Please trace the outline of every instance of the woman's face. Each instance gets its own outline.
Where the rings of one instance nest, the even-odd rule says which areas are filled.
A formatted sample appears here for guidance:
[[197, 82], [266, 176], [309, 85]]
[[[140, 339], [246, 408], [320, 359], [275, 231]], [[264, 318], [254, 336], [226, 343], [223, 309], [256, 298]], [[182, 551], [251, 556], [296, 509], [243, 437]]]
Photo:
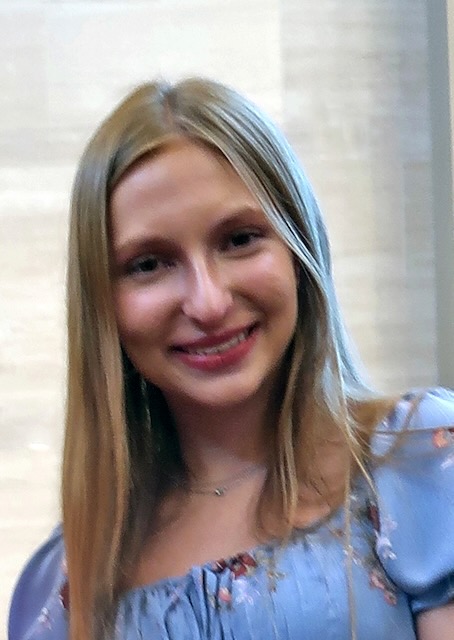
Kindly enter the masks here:
[[137, 370], [162, 391], [171, 407], [179, 403], [223, 408], [252, 399], [266, 400], [275, 381], [285, 352], [294, 332], [297, 315], [297, 297], [294, 261], [291, 253], [272, 227], [255, 198], [228, 163], [206, 147], [181, 139], [167, 147], [155, 156], [143, 159], [127, 173], [114, 190], [110, 207], [114, 269], [114, 285], [116, 316], [122, 345]]

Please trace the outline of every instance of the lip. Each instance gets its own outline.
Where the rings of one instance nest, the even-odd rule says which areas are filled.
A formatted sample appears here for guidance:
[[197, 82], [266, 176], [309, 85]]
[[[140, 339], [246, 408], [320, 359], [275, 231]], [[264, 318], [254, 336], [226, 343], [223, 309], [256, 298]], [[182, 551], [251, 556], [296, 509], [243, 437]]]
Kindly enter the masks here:
[[194, 341], [176, 344], [171, 347], [171, 351], [188, 351], [200, 349], [212, 348], [227, 342], [236, 336], [241, 334], [246, 331], [250, 333], [256, 328], [257, 323], [254, 323], [230, 330], [222, 333], [209, 335]]
[[[207, 343], [208, 338], [203, 340], [190, 343], [192, 351], [186, 351], [181, 348], [174, 348], [172, 351], [173, 357], [177, 358], [180, 362], [191, 369], [203, 372], [220, 372], [232, 369], [240, 365], [252, 350], [256, 342], [258, 334], [258, 324], [255, 324], [242, 330], [223, 333], [222, 336], [218, 335], [214, 341], [214, 336], [210, 336], [209, 342]], [[246, 331], [248, 332], [246, 337], [225, 350], [219, 352], [205, 353], [196, 353], [194, 349], [199, 349], [215, 347]]]

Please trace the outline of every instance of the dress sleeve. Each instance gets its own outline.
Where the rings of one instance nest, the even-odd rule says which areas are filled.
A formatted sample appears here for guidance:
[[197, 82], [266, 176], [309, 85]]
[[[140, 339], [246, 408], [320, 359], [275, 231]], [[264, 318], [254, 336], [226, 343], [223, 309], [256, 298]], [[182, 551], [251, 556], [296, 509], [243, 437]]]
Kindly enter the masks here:
[[20, 576], [14, 591], [9, 612], [8, 640], [64, 640], [67, 636], [67, 623], [62, 598], [62, 589], [66, 581], [63, 563], [64, 552], [61, 526], [55, 529], [47, 542], [39, 548], [28, 562]]
[[405, 396], [374, 436], [373, 451], [384, 458], [377, 463], [373, 472], [377, 494], [379, 521], [376, 536], [376, 552], [389, 578], [408, 595], [413, 614], [445, 604], [454, 599], [454, 392], [444, 389], [435, 389], [422, 393], [411, 393]]

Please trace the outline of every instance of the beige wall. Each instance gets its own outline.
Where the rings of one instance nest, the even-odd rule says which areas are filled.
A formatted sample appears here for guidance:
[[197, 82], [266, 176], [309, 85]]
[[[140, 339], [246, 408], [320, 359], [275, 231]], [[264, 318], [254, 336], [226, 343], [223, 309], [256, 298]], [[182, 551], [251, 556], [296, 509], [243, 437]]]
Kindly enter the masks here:
[[[452, 138], [452, 131], [454, 131], [454, 0], [447, 0], [446, 5], [448, 40], [448, 62], [449, 84], [450, 112], [451, 136]], [[451, 144], [451, 158], [453, 154], [453, 149]], [[454, 174], [452, 183], [454, 191]]]
[[192, 73], [214, 76], [246, 92], [280, 122], [295, 145], [315, 185], [331, 231], [339, 293], [349, 325], [374, 382], [381, 388], [394, 391], [421, 384], [430, 384], [437, 378], [433, 224], [426, 8], [423, 0], [318, 0], [187, 0], [19, 2], [3, 0], [0, 4], [0, 300], [0, 545], [3, 561], [0, 583], [0, 624], [14, 577], [25, 557], [57, 518], [57, 482], [64, 384], [63, 284], [68, 195], [77, 158], [91, 129], [115, 102], [136, 83], [161, 74], [172, 78]]
[[435, 236], [435, 263], [437, 303], [437, 360], [440, 380], [445, 384], [454, 387], [454, 211], [453, 203], [454, 185], [454, 141], [453, 137], [454, 127], [454, 0], [447, 0], [446, 2], [430, 3], [429, 8], [430, 63], [433, 153], [432, 158], [434, 203], [433, 212]]
[[317, 2], [289, 0], [283, 3], [283, 86], [286, 129], [305, 162], [323, 205], [332, 236], [339, 293], [351, 329], [374, 381], [384, 389], [397, 389], [428, 383], [436, 377], [433, 245], [431, 210], [431, 149], [427, 68], [428, 62], [425, 3], [419, 0]]

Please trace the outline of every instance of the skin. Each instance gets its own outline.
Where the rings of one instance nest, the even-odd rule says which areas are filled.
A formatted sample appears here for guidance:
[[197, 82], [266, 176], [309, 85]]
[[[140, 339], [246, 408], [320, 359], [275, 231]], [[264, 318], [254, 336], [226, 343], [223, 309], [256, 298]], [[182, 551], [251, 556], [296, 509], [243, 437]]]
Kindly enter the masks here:
[[[180, 139], [153, 156], [145, 158], [129, 170], [113, 192], [110, 209], [114, 268], [114, 302], [121, 341], [135, 367], [164, 393], [178, 429], [181, 449], [196, 484], [210, 486], [264, 461], [267, 456], [267, 430], [275, 404], [273, 400], [283, 358], [294, 333], [297, 315], [297, 286], [294, 257], [272, 227], [253, 195], [226, 161], [205, 147]], [[256, 505], [265, 477], [265, 466], [233, 488], [220, 501], [204, 495], [173, 493], [164, 502], [158, 520], [168, 522], [168, 514], [179, 514], [145, 544], [131, 587], [187, 572], [190, 566], [218, 557], [226, 557], [256, 544]], [[246, 331], [248, 337], [240, 346], [224, 349], [219, 364], [211, 354], [187, 356], [181, 348], [208, 338], [210, 348]]]
[[448, 605], [424, 612], [418, 616], [417, 623], [417, 634], [418, 640], [454, 640], [454, 602]]
[[[266, 422], [270, 412], [270, 402], [279, 377], [279, 367], [294, 331], [297, 313], [296, 281], [293, 257], [268, 222], [260, 206], [234, 171], [212, 151], [181, 139], [152, 158], [146, 158], [133, 167], [115, 189], [111, 203], [111, 221], [115, 274], [114, 288], [117, 321], [123, 345], [137, 369], [162, 390], [175, 417], [184, 454], [197, 482], [212, 484], [266, 458]], [[257, 541], [253, 532], [256, 501], [265, 475], [258, 472], [217, 502], [198, 495], [184, 496], [184, 507], [163, 533], [148, 540], [130, 587], [185, 573], [190, 566], [252, 547]], [[225, 333], [251, 327], [256, 327], [253, 346], [233, 364], [206, 370], [189, 365], [174, 348], [208, 336], [222, 343]], [[417, 640], [454, 640], [454, 603], [417, 616]], [[183, 500], [177, 491], [163, 507], [164, 515]], [[315, 520], [323, 514], [314, 511], [307, 520]]]
[[[261, 440], [283, 357], [294, 332], [297, 314], [297, 285], [292, 254], [274, 230], [254, 197], [233, 169], [215, 153], [205, 147], [179, 139], [152, 158], [146, 158], [134, 166], [115, 189], [111, 201], [111, 224], [115, 271], [115, 299], [116, 315], [122, 344], [137, 369], [164, 393], [181, 434], [183, 447], [192, 451], [192, 467], [210, 466], [201, 449], [209, 450], [208, 441], [229, 458], [236, 458], [239, 442], [251, 461], [264, 456]], [[247, 353], [230, 364], [205, 370], [188, 362], [183, 350], [197, 340], [209, 338], [214, 346], [226, 342], [225, 336], [239, 335], [245, 330], [253, 330]], [[246, 465], [230, 460], [212, 473], [206, 468], [204, 475], [222, 477]]]

